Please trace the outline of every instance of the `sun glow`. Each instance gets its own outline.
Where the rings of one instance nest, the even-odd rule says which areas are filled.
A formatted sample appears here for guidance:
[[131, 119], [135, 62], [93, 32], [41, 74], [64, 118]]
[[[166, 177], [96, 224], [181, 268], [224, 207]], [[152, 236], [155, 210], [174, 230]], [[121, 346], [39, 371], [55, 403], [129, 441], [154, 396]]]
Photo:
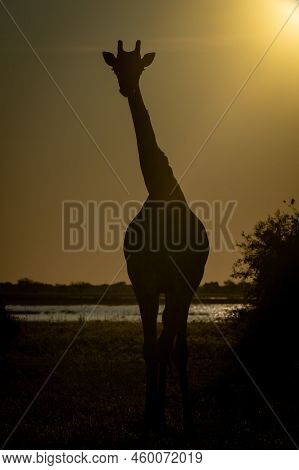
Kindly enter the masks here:
[[287, 27], [290, 33], [299, 35], [299, 0], [275, 0], [277, 14], [282, 20], [283, 22], [283, 19], [287, 20], [288, 16], [292, 14], [293, 10], [294, 12], [289, 22]]

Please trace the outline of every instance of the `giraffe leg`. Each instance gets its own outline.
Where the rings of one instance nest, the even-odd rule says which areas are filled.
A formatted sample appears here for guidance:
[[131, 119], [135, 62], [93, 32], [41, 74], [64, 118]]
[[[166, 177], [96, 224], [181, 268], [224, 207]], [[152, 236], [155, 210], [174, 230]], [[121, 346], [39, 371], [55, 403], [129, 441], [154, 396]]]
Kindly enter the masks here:
[[169, 308], [170, 304], [168, 295], [166, 295], [165, 309], [164, 310], [162, 316], [163, 329], [160, 336], [158, 340], [158, 363], [159, 367], [158, 388], [158, 400], [160, 416], [160, 424], [164, 426], [165, 419], [164, 415], [165, 405], [165, 395], [166, 389], [167, 375], [171, 350], [171, 344], [173, 341], [174, 335], [171, 335], [171, 331], [167, 327], [168, 316]]
[[183, 402], [183, 417], [184, 427], [187, 431], [193, 429], [193, 422], [191, 406], [190, 402], [189, 389], [188, 377], [187, 372], [188, 348], [187, 343], [187, 321], [184, 326], [180, 330], [177, 335], [174, 352], [175, 356], [175, 360], [178, 370]]
[[158, 351], [159, 357], [159, 372], [158, 393], [159, 415], [160, 425], [164, 426], [165, 422], [165, 399], [167, 379], [167, 374], [168, 370], [171, 351], [174, 338], [175, 334], [172, 334], [164, 330], [161, 335], [159, 339]]
[[167, 375], [168, 369], [170, 365], [170, 360], [174, 345], [174, 340], [181, 328], [182, 323], [184, 323], [188, 313], [188, 307], [186, 312], [183, 307], [182, 297], [179, 292], [166, 293], [166, 299], [165, 310], [163, 316], [163, 329], [158, 341], [159, 378], [158, 388], [158, 392], [160, 408], [160, 419], [163, 424], [164, 420], [165, 398], [166, 391]]
[[177, 290], [167, 295], [166, 299], [165, 317], [163, 320], [163, 330], [158, 343], [160, 372], [159, 381], [159, 399], [161, 406], [161, 415], [164, 415], [165, 392], [166, 388], [167, 369], [169, 365], [171, 352], [174, 352], [174, 357], [175, 363], [178, 369], [183, 402], [183, 417], [185, 429], [192, 429], [192, 415], [189, 396], [189, 389], [187, 371], [187, 360], [188, 356], [187, 339], [187, 321], [189, 309], [192, 298], [189, 292]]
[[151, 296], [145, 296], [140, 299], [139, 303], [143, 327], [144, 339], [143, 353], [146, 369], [146, 388], [145, 411], [145, 423], [147, 427], [153, 428], [157, 426], [158, 417], [157, 402], [157, 375], [158, 371], [157, 352], [157, 319], [159, 304], [159, 294], [154, 294]]

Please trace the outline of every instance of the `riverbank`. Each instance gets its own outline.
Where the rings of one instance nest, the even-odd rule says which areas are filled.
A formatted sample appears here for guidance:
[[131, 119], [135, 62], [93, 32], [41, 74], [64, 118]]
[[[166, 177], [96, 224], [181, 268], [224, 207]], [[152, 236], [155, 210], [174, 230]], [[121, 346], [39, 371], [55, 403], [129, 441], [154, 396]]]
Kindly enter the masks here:
[[[16, 283], [0, 283], [0, 296], [6, 305], [89, 305], [93, 304], [110, 305], [132, 305], [137, 303], [136, 299], [132, 286], [123, 282], [110, 285], [105, 284], [99, 285], [93, 285], [86, 283], [72, 283], [69, 285], [45, 284], [24, 279]], [[199, 287], [197, 291], [197, 296], [194, 296], [194, 303], [202, 302], [205, 303], [244, 303], [246, 288], [245, 284], [238, 284], [228, 281], [223, 285], [220, 285], [216, 282], [207, 283]], [[160, 298], [161, 303], [164, 303], [164, 297], [162, 294]]]
[[[32, 305], [20, 306], [7, 305], [6, 310], [13, 318], [23, 321], [65, 322], [82, 321], [110, 321], [117, 322], [122, 321], [141, 322], [139, 308], [137, 304], [133, 305], [110, 306], [104, 305], [54, 305], [36, 306]], [[242, 306], [241, 304], [217, 304], [191, 304], [188, 317], [188, 322], [194, 322], [221, 321], [225, 319], [231, 319], [235, 317]], [[162, 322], [162, 313], [164, 309], [164, 305], [160, 305], [158, 318], [158, 322]]]
[[[72, 449], [76, 448], [113, 449], [120, 448], [141, 449], [145, 448], [158, 449], [193, 448], [202, 449], [227, 449], [292, 448], [292, 444], [285, 432], [242, 370], [215, 327], [212, 323], [189, 324], [189, 343], [190, 347], [189, 374], [197, 434], [191, 439], [186, 437], [183, 432], [179, 389], [175, 378], [171, 377], [167, 395], [167, 430], [162, 435], [152, 434], [145, 435], [142, 424], [143, 402], [145, 385], [141, 325], [134, 323], [91, 322], [85, 325], [81, 333], [8, 443], [7, 448], [29, 449]], [[61, 356], [81, 325], [77, 323], [30, 323], [22, 322], [18, 334], [11, 342], [10, 348], [1, 364], [2, 384], [0, 390], [0, 436], [2, 444]], [[266, 396], [291, 434], [299, 434], [297, 424], [298, 406], [291, 394], [286, 397]], [[225, 336], [235, 348], [242, 333], [231, 321], [220, 325]]]
[[[105, 295], [102, 299], [100, 294], [98, 297], [75, 297], [71, 298], [50, 296], [45, 296], [41, 297], [32, 295], [26, 296], [5, 296], [6, 305], [22, 305], [20, 306], [32, 305], [37, 306], [42, 305], [46, 306], [49, 305], [53, 306], [58, 305], [72, 306], [81, 305], [105, 305], [109, 306], [138, 305], [137, 301], [135, 296], [129, 297], [118, 297], [106, 298]], [[244, 304], [246, 303], [246, 298], [239, 296], [232, 297], [218, 296], [206, 296], [202, 295], [199, 297], [193, 297], [192, 303], [196, 305], [199, 304]], [[161, 294], [160, 301], [160, 305], [165, 304], [165, 297]]]

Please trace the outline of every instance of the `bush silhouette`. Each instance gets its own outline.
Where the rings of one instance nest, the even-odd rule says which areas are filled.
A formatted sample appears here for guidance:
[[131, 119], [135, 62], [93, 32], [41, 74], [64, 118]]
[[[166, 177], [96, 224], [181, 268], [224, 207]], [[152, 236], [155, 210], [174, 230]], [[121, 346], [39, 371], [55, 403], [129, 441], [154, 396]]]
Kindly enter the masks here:
[[293, 198], [283, 211], [277, 211], [273, 216], [269, 216], [264, 220], [257, 223], [252, 234], [242, 234], [244, 240], [237, 245], [241, 251], [241, 256], [234, 266], [234, 277], [250, 283], [247, 295], [249, 306], [240, 313], [240, 319], [247, 324], [246, 333], [240, 348], [240, 353], [247, 364], [269, 376], [279, 368], [284, 369], [298, 358], [297, 343], [299, 320], [297, 304], [299, 283], [299, 214]]
[[0, 362], [8, 347], [13, 336], [17, 333], [18, 329], [16, 321], [12, 319], [8, 313], [5, 308], [4, 300], [0, 296]]

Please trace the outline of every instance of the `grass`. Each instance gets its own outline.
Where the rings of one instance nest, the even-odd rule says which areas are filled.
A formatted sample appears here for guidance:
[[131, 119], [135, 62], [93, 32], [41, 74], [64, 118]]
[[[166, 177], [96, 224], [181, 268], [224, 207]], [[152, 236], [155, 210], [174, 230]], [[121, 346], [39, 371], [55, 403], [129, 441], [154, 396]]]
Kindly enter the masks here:
[[[240, 367], [212, 323], [189, 324], [189, 344], [190, 348], [189, 371], [191, 389], [197, 433], [192, 438], [185, 436], [183, 431], [180, 393], [175, 376], [170, 378], [167, 394], [167, 430], [161, 434], [144, 432], [142, 422], [145, 383], [144, 364], [142, 356], [142, 333], [140, 324], [129, 323], [91, 322], [85, 325], [82, 332], [8, 443], [6, 448], [23, 449], [154, 449], [196, 448], [207, 449], [286, 449], [294, 447], [289, 438]], [[0, 438], [2, 444], [52, 369], [79, 327], [78, 323], [25, 323], [20, 323], [19, 333], [11, 342], [10, 347], [1, 363], [0, 416]], [[297, 394], [277, 394], [272, 389], [267, 397], [292, 436], [299, 441]], [[225, 323], [221, 327], [232, 345], [236, 346], [241, 334], [233, 324]]]

